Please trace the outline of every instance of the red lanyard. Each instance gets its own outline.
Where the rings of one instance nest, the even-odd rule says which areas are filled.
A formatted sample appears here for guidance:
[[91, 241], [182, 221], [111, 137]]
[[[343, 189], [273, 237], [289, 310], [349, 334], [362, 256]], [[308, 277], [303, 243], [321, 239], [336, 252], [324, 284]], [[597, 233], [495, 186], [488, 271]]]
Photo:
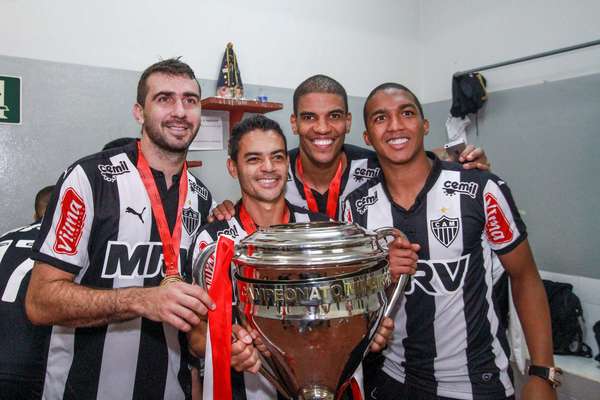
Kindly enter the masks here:
[[[256, 231], [257, 229], [256, 225], [246, 209], [241, 202], [239, 215], [242, 226], [247, 235], [250, 235]], [[281, 223], [284, 224], [288, 223], [290, 218], [290, 212], [286, 204], [285, 208]]]
[[[341, 180], [343, 172], [343, 163], [341, 158], [340, 160], [336, 172], [329, 186], [328, 191], [327, 205], [326, 214], [332, 219], [336, 219], [336, 213], [339, 199], [341, 184]], [[296, 162], [296, 169], [298, 176], [302, 182], [307, 205], [310, 211], [315, 212], [319, 212], [318, 206], [315, 198], [311, 190], [305, 182], [300, 155], [298, 155]]]
[[179, 194], [177, 214], [176, 220], [172, 236], [169, 229], [161, 199], [153, 176], [147, 161], [143, 155], [140, 143], [138, 140], [138, 155], [137, 168], [147, 192], [150, 200], [152, 212], [154, 216], [159, 234], [161, 239], [165, 266], [165, 277], [174, 276], [179, 276], [178, 264], [182, 230], [182, 212], [184, 203], [187, 196], [188, 183], [187, 182], [187, 165], [185, 161], [179, 183]]

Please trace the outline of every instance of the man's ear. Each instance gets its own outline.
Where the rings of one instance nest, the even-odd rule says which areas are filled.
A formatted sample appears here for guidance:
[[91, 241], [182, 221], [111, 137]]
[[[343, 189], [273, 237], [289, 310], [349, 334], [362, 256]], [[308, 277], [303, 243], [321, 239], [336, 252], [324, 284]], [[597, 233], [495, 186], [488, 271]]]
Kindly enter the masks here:
[[297, 129], [296, 122], [297, 124], [297, 119], [295, 114], [291, 114], [290, 117], [290, 124], [293, 132], [296, 136], [298, 134]]
[[347, 112], [346, 117], [346, 134], [350, 133], [351, 129], [352, 121], [352, 114], [349, 112]]
[[136, 121], [141, 125], [143, 125], [144, 121], [143, 111], [143, 107], [140, 104], [136, 103], [133, 107], [132, 113]]
[[363, 138], [366, 145], [371, 146], [372, 146], [371, 142], [370, 142], [367, 131], [365, 130], [363, 133]]
[[230, 175], [235, 179], [238, 177], [236, 163], [230, 158], [228, 158], [226, 163], [227, 169]]
[[426, 118], [423, 123], [424, 135], [427, 135], [429, 132], [430, 124], [429, 126], [429, 122]]

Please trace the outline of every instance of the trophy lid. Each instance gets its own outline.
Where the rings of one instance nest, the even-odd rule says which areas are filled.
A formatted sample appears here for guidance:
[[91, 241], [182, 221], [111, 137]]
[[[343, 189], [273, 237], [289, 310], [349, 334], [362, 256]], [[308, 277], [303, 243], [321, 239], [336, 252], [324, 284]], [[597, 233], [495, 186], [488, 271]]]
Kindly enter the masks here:
[[299, 223], [275, 225], [259, 230], [242, 240], [236, 247], [235, 260], [248, 265], [258, 266], [262, 265], [275, 266], [299, 265], [306, 266], [312, 266], [339, 265], [375, 261], [387, 257], [387, 250], [378, 244], [378, 236], [374, 233], [369, 233], [357, 225], [328, 221]]

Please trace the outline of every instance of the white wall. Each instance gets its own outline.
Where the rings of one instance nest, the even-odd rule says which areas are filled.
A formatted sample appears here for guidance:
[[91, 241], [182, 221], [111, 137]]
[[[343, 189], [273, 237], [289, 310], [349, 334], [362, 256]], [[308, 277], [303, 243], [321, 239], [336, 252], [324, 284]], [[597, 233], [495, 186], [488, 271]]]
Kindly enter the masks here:
[[305, 78], [316, 73], [328, 74], [339, 80], [347, 89], [350, 95], [365, 96], [376, 84], [389, 80], [399, 80], [415, 86], [418, 82], [418, 65], [414, 64], [398, 69], [389, 67], [400, 65], [402, 52], [418, 53], [419, 0], [383, 0], [375, 2], [356, 0], [312, 0], [292, 1], [270, 0], [229, 0], [172, 0], [168, 2], [153, 0], [54, 1], [44, 0], [0, 0], [0, 54], [20, 57], [140, 71], [159, 58], [180, 55], [194, 68], [200, 78], [216, 79], [225, 45], [229, 41], [234, 42], [244, 82], [270, 86], [294, 88]]
[[[422, 101], [426, 103], [451, 98], [451, 78], [453, 72], [475, 68], [485, 65], [590, 41], [600, 39], [600, 2], [593, 0], [580, 0], [569, 2], [558, 0], [497, 1], [491, 0], [457, 0], [451, 1], [421, 0], [420, 42], [422, 46], [422, 73], [419, 87]], [[483, 73], [488, 80], [488, 89], [492, 91], [535, 84], [550, 80], [557, 80], [600, 72], [600, 45], [590, 48], [527, 63], [487, 71]]]

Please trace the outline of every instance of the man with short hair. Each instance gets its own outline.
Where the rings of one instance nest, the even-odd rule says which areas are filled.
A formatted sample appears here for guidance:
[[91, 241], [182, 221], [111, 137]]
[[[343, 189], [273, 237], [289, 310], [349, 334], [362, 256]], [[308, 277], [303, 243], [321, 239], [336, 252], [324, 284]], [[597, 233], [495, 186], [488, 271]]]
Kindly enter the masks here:
[[[284, 191], [288, 173], [288, 157], [286, 140], [278, 123], [261, 115], [243, 120], [233, 128], [229, 141], [227, 168], [231, 176], [239, 181], [242, 196], [236, 205], [236, 215], [229, 220], [215, 221], [203, 227], [199, 233], [194, 250], [194, 261], [208, 244], [216, 241], [221, 234], [226, 234], [237, 242], [251, 234], [259, 227], [267, 227], [274, 224], [328, 220], [327, 215], [310, 212], [305, 209], [293, 205], [286, 201]], [[242, 376], [241, 371], [248, 370], [255, 373], [260, 365], [256, 353], [247, 345], [253, 341], [248, 333], [234, 325], [234, 331], [240, 339], [232, 345], [232, 364], [236, 371], [232, 377], [234, 398], [256, 399], [275, 398], [279, 396], [273, 386], [262, 376], [246, 372]], [[200, 357], [204, 355], [204, 339], [205, 331], [199, 326], [193, 333], [190, 342], [194, 353]], [[391, 320], [381, 327], [375, 339], [376, 350], [382, 348], [391, 329]], [[213, 275], [214, 260], [211, 260], [206, 276], [208, 283]], [[409, 259], [406, 264], [415, 263]], [[408, 247], [407, 243], [401, 245]], [[210, 364], [210, 359], [205, 362]]]
[[[352, 116], [348, 109], [348, 101], [347, 94], [343, 86], [333, 78], [320, 74], [309, 77], [296, 88], [293, 95], [293, 113], [290, 117], [292, 132], [299, 136], [299, 147], [289, 151], [290, 166], [286, 191], [286, 199], [294, 205], [326, 214], [332, 219], [340, 220], [340, 200], [369, 180], [376, 178], [381, 171], [374, 151], [345, 143], [345, 135], [350, 132]], [[460, 157], [464, 168], [489, 169], [483, 149], [468, 146]], [[235, 212], [231, 203], [227, 201], [212, 211], [217, 219], [230, 218]]]
[[[423, 142], [429, 128], [419, 101], [409, 89], [396, 83], [386, 83], [375, 88], [368, 97], [364, 107], [365, 129], [364, 138], [366, 143], [374, 147], [382, 169], [381, 177], [355, 191], [344, 202], [343, 218], [371, 229], [392, 224], [404, 232], [411, 241], [421, 245], [417, 270], [406, 292], [406, 297], [395, 315], [395, 330], [382, 367], [366, 384], [370, 398], [379, 400], [392, 399], [514, 399], [514, 389], [511, 383], [508, 358], [501, 346], [503, 332], [498, 330], [499, 321], [493, 306], [492, 290], [495, 272], [490, 249], [498, 255], [510, 278], [516, 307], [525, 332], [532, 364], [549, 373], [553, 370], [552, 341], [548, 306], [545, 292], [527, 240], [526, 228], [505, 182], [489, 172], [463, 169], [459, 164], [441, 161], [432, 153], [425, 152]], [[523, 399], [555, 399], [554, 383], [533, 375], [523, 389]]]
[[32, 257], [36, 260], [26, 298], [27, 314], [34, 324], [53, 324], [44, 388], [45, 398], [149, 399], [153, 398], [182, 399], [190, 396], [190, 375], [185, 354], [187, 343], [181, 331], [188, 331], [215, 306], [204, 289], [181, 281], [180, 272], [197, 230], [206, 220], [212, 201], [210, 193], [202, 183], [187, 171], [185, 160], [188, 148], [200, 126], [200, 87], [191, 68], [177, 59], [169, 59], [153, 64], [142, 73], [138, 86], [137, 102], [133, 108], [133, 115], [141, 126], [141, 140], [86, 157], [73, 164], [60, 177]]
[[47, 326], [33, 326], [24, 312], [25, 295], [34, 261], [30, 258], [32, 246], [40, 231], [41, 220], [43, 216], [54, 186], [47, 186], [40, 190], [35, 197], [34, 212], [34, 222], [29, 225], [13, 230], [0, 237], [0, 316], [0, 338], [0, 397], [15, 400], [41, 399], [43, 386], [46, 358], [51, 328]]

